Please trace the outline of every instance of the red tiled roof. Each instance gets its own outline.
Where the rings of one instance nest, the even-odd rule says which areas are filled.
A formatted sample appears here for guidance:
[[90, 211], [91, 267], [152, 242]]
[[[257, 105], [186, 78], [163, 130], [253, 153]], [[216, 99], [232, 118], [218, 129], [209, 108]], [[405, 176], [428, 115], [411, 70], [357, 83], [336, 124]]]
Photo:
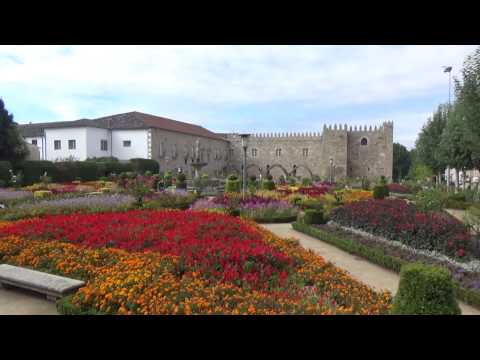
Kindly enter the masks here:
[[112, 129], [139, 129], [156, 128], [174, 132], [178, 132], [191, 135], [213, 139], [227, 141], [225, 138], [218, 134], [212, 132], [198, 125], [178, 121], [166, 118], [134, 111], [132, 112], [108, 116], [90, 120], [86, 119], [71, 121], [54, 123], [42, 124], [20, 125], [20, 129], [25, 137], [27, 133], [31, 134], [32, 132], [39, 133], [43, 132], [43, 128], [60, 128], [69, 127], [88, 126]]

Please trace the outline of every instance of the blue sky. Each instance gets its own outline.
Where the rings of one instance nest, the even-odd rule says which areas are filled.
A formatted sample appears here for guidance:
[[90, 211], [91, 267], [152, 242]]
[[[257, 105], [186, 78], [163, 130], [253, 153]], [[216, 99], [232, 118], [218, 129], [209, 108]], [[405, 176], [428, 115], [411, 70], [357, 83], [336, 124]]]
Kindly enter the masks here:
[[476, 46], [98, 46], [0, 46], [0, 95], [18, 123], [59, 121], [92, 118], [136, 110], [201, 125], [215, 132], [284, 132], [321, 131], [323, 124], [378, 125], [387, 120], [394, 121], [394, 140], [411, 148], [421, 128], [438, 104], [448, 101], [448, 74], [442, 73], [442, 65], [453, 66], [452, 76], [458, 76], [465, 56], [473, 52]]

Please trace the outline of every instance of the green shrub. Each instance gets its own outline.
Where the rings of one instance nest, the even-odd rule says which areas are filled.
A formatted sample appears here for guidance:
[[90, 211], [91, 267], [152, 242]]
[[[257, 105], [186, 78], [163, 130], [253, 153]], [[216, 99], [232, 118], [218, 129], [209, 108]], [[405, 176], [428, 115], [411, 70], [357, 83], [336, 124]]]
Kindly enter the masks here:
[[6, 161], [0, 161], [0, 182], [3, 182], [5, 187], [8, 183], [9, 183], [11, 175], [10, 174], [10, 170], [12, 170], [12, 166], [11, 166], [10, 162]]
[[445, 202], [444, 207], [448, 209], [453, 209], [464, 210], [468, 209], [471, 205], [471, 203], [459, 200], [449, 199], [448, 198]]
[[303, 218], [303, 222], [306, 224], [323, 224], [326, 222], [322, 211], [318, 210], [310, 209], [306, 209]]
[[128, 162], [110, 161], [100, 161], [96, 162], [97, 166], [97, 177], [107, 177], [112, 174], [118, 175], [121, 173], [129, 172], [133, 171], [133, 167], [132, 163]]
[[176, 187], [180, 189], [185, 189], [187, 188], [186, 177], [184, 173], [181, 173], [176, 176]]
[[227, 193], [240, 192], [241, 186], [241, 184], [239, 180], [237, 179], [231, 180], [230, 176], [226, 181], [225, 186], [225, 192]]
[[400, 279], [399, 288], [394, 300], [392, 311], [393, 314], [404, 315], [460, 315], [461, 311], [455, 297], [455, 288], [451, 274], [447, 269], [417, 263], [403, 266], [400, 273]]
[[264, 180], [262, 183], [262, 189], [265, 190], [274, 190], [275, 188], [275, 184], [273, 180]]
[[429, 189], [427, 190], [423, 190], [418, 192], [415, 196], [414, 202], [417, 208], [422, 211], [426, 212], [431, 211], [438, 211], [444, 208], [447, 200], [448, 195], [444, 192], [438, 189]]
[[363, 179], [362, 177], [361, 186], [362, 190], [368, 190], [366, 191], [370, 190], [370, 185], [371, 187], [370, 180], [368, 178], [364, 177]]
[[158, 173], [159, 171], [159, 164], [156, 160], [150, 159], [136, 158], [134, 158], [129, 161], [132, 165], [132, 170], [140, 174], [144, 174], [146, 171], [150, 171], [153, 173]]
[[385, 185], [375, 185], [373, 191], [373, 195], [374, 199], [384, 199], [384, 198], [389, 196], [389, 190], [387, 186]]
[[307, 199], [303, 199], [300, 203], [301, 208], [307, 210], [305, 209], [321, 210], [319, 211], [323, 210], [323, 203], [321, 200]]
[[46, 171], [48, 176], [52, 177], [53, 181], [57, 181], [58, 176], [58, 172], [56, 167], [54, 163], [49, 161], [23, 161], [17, 165], [17, 170], [21, 171], [23, 175], [23, 185], [30, 185], [40, 181], [40, 177], [42, 177]]
[[302, 186], [311, 186], [312, 184], [312, 180], [309, 178], [303, 178], [302, 181]]

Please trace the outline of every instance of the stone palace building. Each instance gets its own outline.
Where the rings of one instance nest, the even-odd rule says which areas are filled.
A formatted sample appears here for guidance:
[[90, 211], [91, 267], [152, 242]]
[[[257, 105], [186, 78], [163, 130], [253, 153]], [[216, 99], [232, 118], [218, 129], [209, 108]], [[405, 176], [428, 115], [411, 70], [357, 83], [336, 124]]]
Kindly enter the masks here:
[[[212, 132], [200, 126], [138, 112], [131, 112], [94, 119], [83, 119], [72, 121], [18, 125], [25, 140], [38, 148], [39, 159], [58, 161], [69, 159], [74, 160], [83, 160], [96, 157], [115, 157], [122, 161], [134, 158], [145, 158], [154, 159], [159, 162], [161, 171], [181, 169], [188, 174], [194, 174], [193, 164], [201, 164], [200, 172], [215, 176], [223, 176], [232, 172], [241, 173], [244, 153], [240, 134], [222, 134]], [[324, 127], [322, 133], [300, 133], [250, 134], [247, 141], [247, 175], [271, 174], [275, 177], [293, 175], [304, 178], [317, 175], [324, 179], [334, 176], [335, 179], [365, 177], [375, 179], [382, 175], [391, 179], [393, 158], [393, 122], [385, 122], [378, 128], [336, 126]]]

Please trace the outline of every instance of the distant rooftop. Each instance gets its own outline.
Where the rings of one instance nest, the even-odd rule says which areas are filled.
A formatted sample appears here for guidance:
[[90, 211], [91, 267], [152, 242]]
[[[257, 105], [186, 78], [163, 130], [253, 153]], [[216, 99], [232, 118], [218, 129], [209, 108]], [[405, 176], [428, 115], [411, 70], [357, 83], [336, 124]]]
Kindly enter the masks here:
[[139, 112], [131, 112], [92, 119], [81, 119], [73, 121], [54, 122], [31, 124], [25, 124], [19, 125], [19, 129], [23, 137], [38, 137], [43, 135], [44, 129], [61, 128], [86, 127], [92, 127], [108, 129], [141, 129], [156, 128], [174, 132], [178, 132], [191, 135], [221, 140], [226, 140], [225, 138], [202, 127], [201, 126]]

